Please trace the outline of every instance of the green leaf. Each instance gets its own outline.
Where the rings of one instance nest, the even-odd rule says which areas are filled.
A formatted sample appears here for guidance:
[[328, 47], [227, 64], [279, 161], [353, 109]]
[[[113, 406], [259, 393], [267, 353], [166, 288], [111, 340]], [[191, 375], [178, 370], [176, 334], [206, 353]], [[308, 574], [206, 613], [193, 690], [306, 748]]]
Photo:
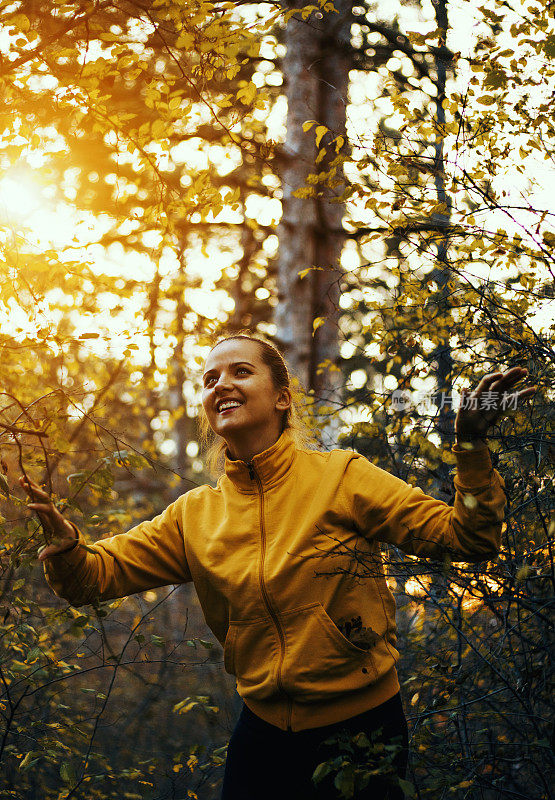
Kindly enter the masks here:
[[339, 790], [343, 798], [353, 798], [355, 787], [355, 778], [352, 766], [350, 765], [340, 771], [336, 776], [334, 782], [335, 787]]
[[531, 574], [531, 569], [529, 565], [523, 565], [517, 570], [516, 575], [516, 580], [520, 582], [526, 579]]
[[33, 757], [33, 751], [29, 751], [22, 760], [19, 765], [19, 770], [26, 768], [29, 764]]
[[494, 88], [494, 89], [503, 87], [507, 85], [507, 76], [504, 70], [496, 67], [492, 70], [486, 73], [486, 77], [484, 82], [484, 86], [488, 88]]
[[318, 765], [314, 771], [312, 775], [312, 781], [315, 783], [319, 783], [325, 777], [329, 774], [331, 770], [331, 765], [327, 762], [323, 762]]
[[398, 779], [398, 784], [401, 789], [406, 797], [410, 798], [415, 797], [415, 789], [413, 784], [409, 781], [399, 778]]
[[66, 783], [73, 783], [76, 781], [76, 777], [75, 772], [72, 766], [69, 762], [63, 762], [60, 768], [60, 776], [62, 780]]
[[550, 34], [547, 38], [543, 44], [543, 48], [545, 55], [549, 58], [555, 58], [555, 34]]

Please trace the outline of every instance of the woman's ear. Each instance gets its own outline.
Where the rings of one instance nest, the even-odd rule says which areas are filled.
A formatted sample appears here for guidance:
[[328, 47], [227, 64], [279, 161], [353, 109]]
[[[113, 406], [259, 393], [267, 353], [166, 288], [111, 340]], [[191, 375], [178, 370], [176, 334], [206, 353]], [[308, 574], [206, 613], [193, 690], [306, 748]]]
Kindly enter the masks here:
[[287, 411], [291, 407], [292, 399], [291, 391], [286, 387], [282, 387], [279, 391], [278, 397], [276, 401], [276, 410], [281, 411]]

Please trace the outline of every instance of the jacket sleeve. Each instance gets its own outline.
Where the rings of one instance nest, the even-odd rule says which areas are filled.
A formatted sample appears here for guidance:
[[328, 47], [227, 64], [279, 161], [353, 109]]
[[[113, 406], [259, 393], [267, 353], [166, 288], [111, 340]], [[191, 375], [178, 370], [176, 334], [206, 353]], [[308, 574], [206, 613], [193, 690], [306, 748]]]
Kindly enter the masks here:
[[393, 544], [408, 554], [441, 559], [447, 554], [455, 561], [478, 561], [492, 558], [499, 552], [505, 504], [504, 480], [492, 466], [488, 448], [485, 444], [473, 450], [465, 450], [456, 445], [452, 449], [457, 459], [457, 470], [454, 479], [456, 494], [453, 506], [427, 495], [421, 490], [377, 467], [361, 456], [353, 458], [347, 466], [346, 477], [355, 524], [366, 537]]
[[46, 580], [55, 593], [76, 607], [97, 600], [107, 600], [166, 585], [184, 583], [192, 580], [186, 557], [181, 518], [181, 505], [184, 498], [180, 498], [152, 520], [141, 523], [125, 533], [101, 540], [92, 545], [86, 544], [80, 531], [77, 545], [70, 549], [45, 560], [44, 565]]

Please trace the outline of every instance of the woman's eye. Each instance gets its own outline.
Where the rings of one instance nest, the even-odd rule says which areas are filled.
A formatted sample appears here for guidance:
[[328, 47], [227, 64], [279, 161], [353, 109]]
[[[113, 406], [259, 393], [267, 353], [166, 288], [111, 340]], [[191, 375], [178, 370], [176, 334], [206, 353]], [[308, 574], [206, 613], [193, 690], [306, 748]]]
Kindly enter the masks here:
[[249, 370], [247, 368], [239, 367], [237, 371], [238, 373], [242, 372], [248, 374], [249, 374]]

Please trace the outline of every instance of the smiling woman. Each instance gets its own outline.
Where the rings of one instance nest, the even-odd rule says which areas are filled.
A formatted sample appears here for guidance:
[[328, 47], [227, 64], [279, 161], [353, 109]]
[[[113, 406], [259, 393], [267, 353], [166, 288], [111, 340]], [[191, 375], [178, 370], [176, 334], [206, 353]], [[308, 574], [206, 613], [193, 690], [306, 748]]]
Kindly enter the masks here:
[[[373, 465], [356, 452], [337, 449], [330, 452], [313, 451], [300, 443], [288, 371], [281, 354], [271, 345], [251, 336], [237, 335], [217, 343], [205, 361], [203, 397], [204, 421], [218, 439], [225, 470], [216, 487], [200, 486], [182, 495], [158, 516], [121, 535], [87, 544], [81, 533], [53, 505], [47, 493], [34, 483], [22, 481], [33, 502], [29, 503], [55, 540], [40, 553], [47, 579], [54, 591], [75, 605], [116, 598], [170, 584], [193, 582], [207, 623], [223, 647], [225, 668], [235, 679], [244, 704], [228, 746], [222, 800], [278, 800], [338, 800], [332, 765], [345, 763], [341, 749], [358, 754], [356, 800], [401, 800], [407, 763], [408, 736], [397, 674], [395, 606], [384, 572], [379, 543], [390, 543], [410, 555], [469, 562], [493, 558], [499, 550], [505, 500], [503, 479], [492, 466], [485, 438], [487, 429], [510, 405], [481, 404], [482, 396], [507, 396], [527, 372], [519, 368], [485, 376], [457, 414], [455, 501], [452, 507]], [[533, 386], [514, 393], [515, 401], [532, 395]]]
[[275, 348], [264, 341], [242, 334], [222, 340], [212, 349], [205, 363], [202, 398], [203, 412], [200, 419], [202, 433], [206, 443], [215, 438], [208, 456], [209, 465], [216, 470], [227, 449], [234, 458], [250, 462], [253, 456], [270, 446], [286, 428], [295, 433], [298, 444], [306, 444], [310, 437], [307, 429], [301, 422], [287, 367], [281, 356]]

